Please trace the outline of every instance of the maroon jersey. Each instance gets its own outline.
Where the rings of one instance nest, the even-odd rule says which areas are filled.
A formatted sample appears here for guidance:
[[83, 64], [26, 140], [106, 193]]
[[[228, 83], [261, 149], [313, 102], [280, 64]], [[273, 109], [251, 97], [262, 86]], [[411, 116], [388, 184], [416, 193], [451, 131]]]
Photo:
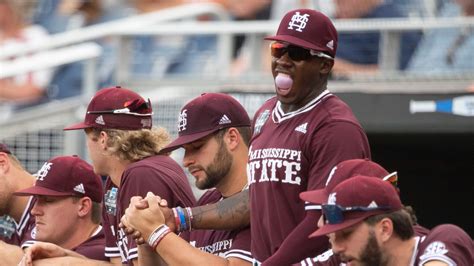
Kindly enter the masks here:
[[[196, 230], [191, 232], [189, 238], [190, 244], [202, 250], [202, 251], [217, 255], [226, 258], [238, 258], [252, 263], [252, 257], [250, 253], [250, 226], [242, 229], [230, 231], [220, 230]], [[217, 202], [222, 199], [222, 195], [216, 189], [212, 189], [205, 192], [197, 203], [200, 206]]]
[[5, 236], [0, 239], [9, 244], [19, 246], [23, 248], [28, 247], [33, 244], [32, 240], [34, 239], [35, 218], [30, 212], [33, 207], [35, 202], [34, 197], [30, 197], [28, 201], [27, 205], [18, 223], [12, 219], [13, 225], [15, 231], [9, 237]]
[[109, 259], [105, 256], [104, 252], [105, 242], [105, 236], [104, 231], [102, 226], [99, 226], [89, 239], [72, 249], [74, 251], [88, 258], [96, 260], [109, 261]]
[[451, 266], [452, 265], [474, 265], [474, 246], [472, 240], [469, 235], [460, 228], [454, 225], [448, 224], [440, 225], [432, 229], [428, 235], [422, 239], [416, 252], [416, 260], [414, 265], [421, 265], [432, 260], [440, 260]]
[[[259, 261], [263, 261], [277, 251], [283, 241], [290, 233], [303, 219], [305, 215], [304, 202], [299, 199], [299, 194], [304, 191], [323, 188], [330, 170], [341, 161], [359, 158], [370, 158], [370, 150], [366, 135], [348, 106], [337, 97], [326, 91], [301, 109], [285, 114], [276, 98], [269, 99], [256, 113], [253, 128], [253, 136], [250, 144], [249, 153], [248, 172], [251, 208], [251, 244], [252, 255]], [[293, 258], [297, 261], [304, 258]]]
[[[187, 178], [181, 167], [172, 159], [168, 156], [158, 155], [130, 164], [121, 176], [121, 184], [117, 192], [117, 198], [116, 213], [114, 222], [110, 227], [113, 231], [113, 238], [116, 238], [116, 247], [118, 247], [122, 261], [125, 264], [138, 257], [138, 251], [137, 246], [132, 237], [127, 237], [124, 231], [118, 227], [121, 218], [124, 214], [130, 203], [131, 197], [136, 196], [146, 197], [147, 192], [152, 192], [162, 198], [167, 200], [169, 207], [182, 206], [194, 206], [196, 202]], [[107, 240], [107, 248], [110, 244]]]
[[[303, 260], [299, 263], [293, 265], [308, 266], [335, 266], [344, 265], [341, 260], [339, 256], [334, 254], [332, 250], [332, 248], [321, 254], [310, 258], [307, 258]], [[417, 224], [413, 226], [415, 234], [416, 237], [417, 235], [417, 239], [419, 239], [427, 235], [430, 231], [426, 228]]]
[[104, 200], [102, 208], [102, 223], [105, 236], [105, 256], [109, 258], [120, 257], [120, 253], [119, 249], [117, 245], [117, 240], [116, 235], [117, 229], [115, 225], [117, 210], [117, 206], [118, 188], [112, 182], [110, 178], [107, 178], [104, 190], [105, 191]]

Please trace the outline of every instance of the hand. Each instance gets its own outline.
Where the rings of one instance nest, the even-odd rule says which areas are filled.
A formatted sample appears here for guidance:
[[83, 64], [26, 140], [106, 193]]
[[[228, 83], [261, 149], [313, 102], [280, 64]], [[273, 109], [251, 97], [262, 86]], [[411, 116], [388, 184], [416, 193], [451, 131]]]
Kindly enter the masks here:
[[131, 228], [139, 231], [144, 239], [148, 239], [149, 236], [153, 231], [157, 227], [165, 222], [165, 219], [162, 212], [160, 208], [160, 202], [163, 200], [158, 196], [154, 195], [152, 192], [148, 192], [146, 197], [144, 200], [148, 203], [148, 208], [142, 209], [135, 207], [138, 206], [143, 206], [142, 198], [137, 197], [132, 197], [129, 207], [126, 210], [124, 215], [121, 219], [121, 224], [127, 228]]
[[48, 258], [61, 257], [68, 256], [67, 251], [61, 247], [51, 243], [43, 242], [37, 242], [25, 250], [25, 252], [21, 262], [18, 264], [25, 266], [33, 266], [33, 261], [39, 259]]

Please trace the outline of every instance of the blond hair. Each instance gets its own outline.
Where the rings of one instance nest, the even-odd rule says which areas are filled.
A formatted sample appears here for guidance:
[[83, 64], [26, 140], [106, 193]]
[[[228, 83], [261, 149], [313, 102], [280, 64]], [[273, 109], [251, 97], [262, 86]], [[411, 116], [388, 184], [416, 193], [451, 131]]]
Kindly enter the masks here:
[[104, 131], [109, 137], [107, 141], [108, 150], [108, 154], [116, 156], [122, 160], [125, 160], [135, 162], [151, 156], [157, 155], [163, 147], [165, 147], [170, 141], [170, 136], [164, 127], [153, 127], [152, 129], [132, 130], [103, 129], [93, 128], [91, 131], [94, 136], [98, 137], [101, 131]]

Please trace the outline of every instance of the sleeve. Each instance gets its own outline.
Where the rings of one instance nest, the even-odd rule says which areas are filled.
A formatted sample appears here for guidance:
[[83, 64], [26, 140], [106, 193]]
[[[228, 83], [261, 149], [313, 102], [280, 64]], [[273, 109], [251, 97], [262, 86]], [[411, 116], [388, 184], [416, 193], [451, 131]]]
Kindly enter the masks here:
[[[160, 173], [149, 167], [137, 167], [128, 170], [122, 178], [122, 182], [119, 197], [119, 205], [117, 219], [120, 219], [123, 215], [126, 209], [129, 206], [131, 197], [136, 196], [146, 197], [147, 192], [152, 192], [155, 194], [168, 201], [169, 207], [174, 207], [174, 203], [177, 201], [174, 196], [169, 186], [165, 181], [165, 179], [159, 176]], [[128, 252], [126, 259], [130, 261], [138, 258], [138, 249], [135, 240], [129, 236], [122, 236], [127, 239], [125, 240]]]
[[250, 250], [251, 237], [250, 232], [250, 227], [248, 227], [238, 231], [232, 241], [232, 244], [230, 248], [224, 255], [226, 259], [232, 258], [236, 258], [252, 263], [253, 258], [252, 257]]
[[307, 150], [304, 152], [308, 154], [310, 165], [308, 176], [308, 180], [307, 191], [311, 190], [320, 189], [324, 187], [330, 172], [332, 168], [342, 161], [350, 159], [359, 159], [370, 158], [370, 149], [366, 135], [360, 127], [352, 123], [344, 121], [337, 121], [325, 126], [313, 135]]
[[454, 225], [446, 224], [434, 228], [422, 243], [420, 256], [419, 257], [419, 265], [423, 265], [430, 261], [441, 261], [451, 266], [460, 265], [474, 265], [474, 249], [473, 242], [469, 235], [460, 228]]

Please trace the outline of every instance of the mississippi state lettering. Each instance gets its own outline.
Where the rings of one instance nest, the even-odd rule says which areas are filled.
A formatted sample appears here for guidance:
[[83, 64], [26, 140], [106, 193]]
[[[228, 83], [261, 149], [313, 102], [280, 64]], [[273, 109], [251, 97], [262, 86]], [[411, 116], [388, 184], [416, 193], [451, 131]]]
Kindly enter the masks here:
[[[260, 182], [279, 182], [300, 185], [301, 183], [301, 177], [297, 175], [301, 169], [301, 151], [288, 149], [278, 148], [256, 149], [255, 151], [251, 145], [249, 151], [249, 161], [247, 171], [248, 172], [249, 184]], [[280, 180], [277, 176], [277, 169], [284, 169], [284, 177], [283, 175]], [[255, 176], [258, 168], [260, 175]]]

